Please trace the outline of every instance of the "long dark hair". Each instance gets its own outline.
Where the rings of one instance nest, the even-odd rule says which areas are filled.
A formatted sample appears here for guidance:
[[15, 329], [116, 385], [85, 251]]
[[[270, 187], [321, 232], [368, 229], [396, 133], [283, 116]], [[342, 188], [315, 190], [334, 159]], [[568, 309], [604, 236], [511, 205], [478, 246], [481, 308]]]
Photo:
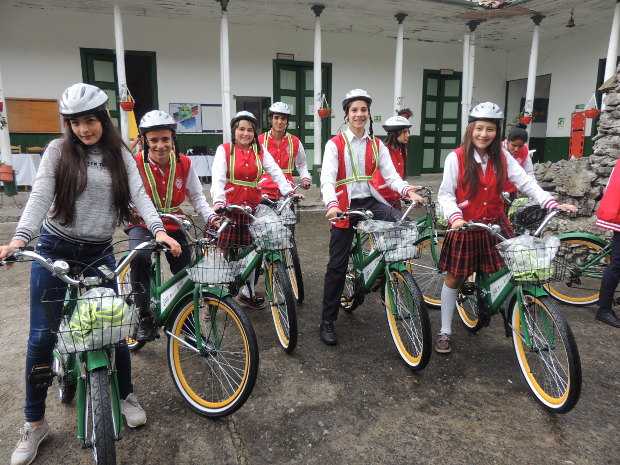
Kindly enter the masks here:
[[[64, 225], [73, 224], [75, 217], [75, 203], [77, 198], [85, 189], [88, 181], [87, 176], [87, 148], [73, 132], [70, 123], [70, 118], [64, 120], [66, 129], [60, 157], [55, 176], [55, 196], [52, 217]], [[103, 166], [109, 170], [112, 181], [113, 204], [117, 214], [118, 222], [127, 221], [130, 215], [129, 205], [130, 201], [130, 194], [128, 176], [123, 157], [122, 150], [124, 143], [105, 110], [94, 111], [93, 115], [102, 123], [102, 135], [97, 145], [101, 149]]]
[[403, 129], [396, 131], [388, 131], [386, 141], [386, 146], [391, 148], [400, 150], [403, 156], [405, 163], [407, 159], [407, 145], [400, 142], [397, 138], [402, 134]]
[[262, 151], [261, 143], [259, 145], [258, 137], [258, 133], [257, 126], [255, 122], [249, 119], [241, 119], [236, 121], [231, 127], [231, 141], [232, 145], [236, 144], [235, 135], [236, 129], [238, 128], [240, 121], [244, 120], [250, 122], [251, 125], [254, 131], [254, 137], [251, 145], [254, 144], [257, 148], [257, 152], [259, 155]]
[[[465, 166], [464, 181], [469, 197], [473, 197], [477, 192], [479, 187], [478, 170], [478, 164], [475, 159], [474, 154], [475, 147], [473, 143], [473, 132], [476, 121], [468, 124], [462, 145], [464, 151], [465, 161]], [[507, 176], [505, 165], [502, 159], [503, 155], [501, 147], [501, 130], [497, 120], [483, 120], [495, 124], [497, 128], [497, 133], [495, 138], [486, 151], [490, 164], [486, 169], [494, 169], [496, 174], [496, 189], [501, 192]]]
[[346, 103], [344, 110], [345, 116], [344, 115], [344, 120], [348, 125], [348, 112], [352, 103], [355, 101], [361, 100], [366, 102], [368, 107], [369, 123], [369, 135], [372, 139], [374, 134], [372, 117], [371, 112], [371, 105], [368, 101], [363, 98], [357, 98]]

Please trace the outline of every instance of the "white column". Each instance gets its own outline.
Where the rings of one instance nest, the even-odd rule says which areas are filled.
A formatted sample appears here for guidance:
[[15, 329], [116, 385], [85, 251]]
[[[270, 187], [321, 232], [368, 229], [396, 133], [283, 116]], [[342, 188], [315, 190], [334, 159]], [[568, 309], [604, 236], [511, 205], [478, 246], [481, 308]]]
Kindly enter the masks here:
[[473, 88], [475, 72], [475, 56], [476, 50], [475, 37], [475, 33], [476, 32], [472, 31], [470, 37], [469, 57], [468, 78], [468, 88], [467, 95], [468, 99], [467, 104], [470, 109], [472, 105], [473, 93]]
[[468, 122], [468, 118], [470, 107], [468, 95], [469, 87], [469, 75], [470, 33], [465, 33], [463, 43], [463, 55], [462, 76], [461, 81], [462, 95], [461, 106], [462, 104], [461, 125], [461, 138], [463, 138], [465, 134]]
[[[125, 52], [123, 34], [123, 27], [121, 13], [119, 6], [115, 4], [114, 7], [114, 26], [116, 53], [117, 80], [118, 94], [121, 100], [127, 91], [125, 65]], [[120, 126], [122, 139], [127, 143], [129, 143], [128, 132], [128, 123], [127, 114], [124, 110], [120, 109]]]
[[[540, 15], [536, 15], [531, 18], [534, 23], [534, 28], [532, 38], [530, 57], [527, 82], [526, 93], [524, 108], [524, 114], [532, 115], [535, 94], [537, 71], [537, 66], [539, 46], [539, 26], [544, 16]], [[531, 123], [528, 127], [528, 133], [531, 129]]]
[[[318, 110], [322, 104], [322, 45], [320, 16], [325, 7], [321, 4], [314, 4], [311, 8], [315, 15], [314, 40], [314, 54], [313, 73], [315, 102], [313, 116], [314, 114], [313, 153], [313, 176], [317, 185], [320, 185], [319, 174], [322, 156], [322, 124], [321, 119], [318, 114]], [[303, 114], [305, 109], [297, 109], [298, 113]]]
[[0, 68], [0, 101], [2, 104], [3, 109], [0, 113], [0, 118], [4, 118], [7, 124], [3, 128], [0, 132], [0, 162], [7, 163], [11, 163], [12, 160], [10, 144], [10, 138], [8, 125], [6, 100], [2, 80], [2, 74]]
[[[222, 114], [223, 126], [223, 142], [231, 142], [230, 122], [232, 118], [231, 111], [230, 75], [229, 52], [229, 41], [227, 13], [226, 9], [228, 1], [221, 2], [222, 7], [222, 11], [220, 33], [220, 64], [221, 86]], [[255, 116], [260, 119], [260, 114]]]
[[604, 75], [604, 81], [608, 80], [615, 72], [617, 64], [618, 45], [620, 29], [620, 0], [617, 1], [615, 6], [607, 53], [605, 70]]
[[404, 32], [404, 26], [403, 22], [407, 15], [406, 13], [397, 13], [395, 16], [398, 22], [398, 29], [396, 43], [394, 77], [394, 112], [397, 113], [403, 106], [402, 84], [403, 64], [403, 54]]

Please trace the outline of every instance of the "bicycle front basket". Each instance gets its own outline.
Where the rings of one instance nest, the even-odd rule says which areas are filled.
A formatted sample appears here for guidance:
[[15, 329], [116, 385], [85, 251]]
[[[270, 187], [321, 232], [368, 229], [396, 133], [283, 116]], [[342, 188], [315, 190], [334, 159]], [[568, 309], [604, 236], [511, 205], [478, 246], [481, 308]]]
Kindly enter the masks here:
[[249, 225], [249, 230], [254, 242], [259, 249], [268, 250], [282, 250], [292, 248], [292, 232], [282, 220], [278, 217], [274, 218], [272, 216], [258, 217], [253, 223]]
[[225, 248], [213, 245], [208, 245], [204, 251], [204, 255], [196, 265], [187, 269], [188, 276], [193, 281], [197, 283], [214, 285], [233, 282], [241, 270], [241, 262], [227, 259], [227, 257], [232, 256]]
[[523, 235], [503, 242], [496, 246], [507, 267], [511, 271], [514, 282], [540, 285], [548, 282], [562, 279], [562, 267], [556, 266], [556, 257], [559, 246], [559, 240], [556, 244], [555, 238], [551, 237], [544, 241], [527, 235]]
[[98, 350], [115, 344], [123, 340], [132, 334], [135, 326], [138, 322], [138, 313], [132, 303], [135, 298], [135, 292], [117, 295], [113, 289], [95, 286], [76, 298], [68, 297], [62, 300], [55, 298], [59, 294], [57, 289], [51, 289], [46, 292], [42, 301], [47, 311], [49, 321], [52, 328], [56, 328], [57, 338], [57, 350], [61, 353], [71, 353]]
[[375, 248], [379, 251], [383, 253], [386, 262], [395, 262], [413, 259], [419, 257], [419, 253], [418, 248], [415, 244], [418, 238], [418, 233], [417, 226], [413, 223], [407, 222], [400, 224], [392, 222], [376, 220], [366, 220], [358, 224], [357, 229], [372, 236]]

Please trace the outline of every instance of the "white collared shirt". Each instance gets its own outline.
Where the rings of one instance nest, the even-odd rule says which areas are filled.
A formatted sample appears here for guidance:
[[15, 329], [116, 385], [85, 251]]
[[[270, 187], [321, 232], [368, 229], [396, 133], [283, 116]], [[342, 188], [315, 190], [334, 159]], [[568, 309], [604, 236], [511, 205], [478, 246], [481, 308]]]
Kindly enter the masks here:
[[[323, 158], [321, 174], [321, 190], [324, 203], [327, 209], [338, 203], [335, 188], [338, 170], [338, 150], [334, 142], [330, 140], [326, 144]], [[389, 151], [381, 140], [377, 138], [378, 154], [378, 167], [386, 183], [391, 189], [404, 196], [410, 185], [400, 177], [394, 167]], [[349, 141], [357, 172], [361, 175], [366, 175], [366, 145], [370, 135], [365, 131], [362, 137], [358, 137], [347, 127], [343, 134]], [[358, 181], [347, 185], [349, 199], [374, 197], [385, 204], [385, 201], [371, 186], [368, 181]], [[352, 176], [351, 160], [349, 156], [348, 149], [345, 144], [345, 164], [347, 177]]]
[[[459, 164], [457, 155], [454, 151], [449, 153], [445, 160], [443, 176], [442, 182], [439, 189], [437, 198], [445, 218], [451, 223], [458, 219], [463, 219], [462, 211], [458, 206], [456, 200], [456, 191], [458, 182], [459, 170]], [[507, 178], [517, 187], [519, 191], [525, 194], [541, 205], [541, 207], [550, 209], [555, 208], [557, 204], [552, 195], [541, 188], [533, 177], [529, 176], [516, 160], [509, 154], [502, 149], [502, 153], [506, 160], [507, 164]], [[481, 156], [474, 150], [474, 160], [481, 165], [481, 169], [485, 174], [488, 164], [488, 155]]]

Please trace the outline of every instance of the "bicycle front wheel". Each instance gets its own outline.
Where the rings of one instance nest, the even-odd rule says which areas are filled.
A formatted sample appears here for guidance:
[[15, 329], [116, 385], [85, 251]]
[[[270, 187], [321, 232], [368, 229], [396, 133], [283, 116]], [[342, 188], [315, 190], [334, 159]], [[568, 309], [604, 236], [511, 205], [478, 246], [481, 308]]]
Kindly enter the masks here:
[[599, 299], [601, 281], [604, 270], [610, 262], [610, 254], [602, 254], [603, 246], [587, 238], [565, 238], [560, 240], [561, 245], [556, 258], [556, 262], [561, 264], [563, 271], [562, 281], [550, 282], [544, 286], [548, 293], [556, 299], [564, 303], [577, 306], [584, 306], [597, 303]]
[[565, 413], [571, 410], [577, 403], [580, 395], [582, 382], [580, 358], [573, 334], [566, 320], [549, 297], [536, 297], [526, 294], [523, 308], [517, 301], [512, 310], [512, 321], [513, 339], [516, 357], [526, 382], [537, 401], [550, 411], [558, 413]]
[[[173, 321], [167, 344], [168, 365], [175, 385], [183, 398], [195, 412], [210, 417], [221, 417], [232, 413], [242, 406], [252, 392], [258, 372], [259, 356], [257, 341], [252, 325], [243, 311], [239, 309], [230, 297], [220, 299], [210, 296], [201, 299], [200, 307], [195, 309], [192, 300], [179, 310]], [[202, 341], [200, 348], [197, 342], [199, 334]]]
[[86, 417], [86, 437], [89, 441], [95, 463], [101, 465], [116, 465], [115, 434], [114, 422], [112, 413], [111, 394], [111, 385], [107, 368], [99, 368], [88, 373], [88, 383]]
[[430, 360], [432, 340], [430, 323], [422, 295], [415, 281], [409, 272], [391, 272], [390, 276], [385, 285], [385, 305], [389, 328], [397, 350], [405, 363], [412, 369], [417, 371], [423, 369]]
[[420, 289], [423, 295], [425, 303], [429, 306], [437, 308], [441, 307], [441, 292], [444, 280], [445, 273], [439, 270], [438, 265], [440, 255], [446, 233], [439, 232], [437, 236], [437, 241], [435, 244], [433, 238], [429, 236], [423, 239], [415, 245], [418, 249], [419, 257], [411, 261], [409, 269]]
[[287, 353], [291, 353], [295, 348], [297, 344], [297, 326], [296, 303], [288, 273], [283, 262], [278, 261], [267, 264], [265, 278], [270, 297], [270, 306], [278, 340], [280, 345]]

